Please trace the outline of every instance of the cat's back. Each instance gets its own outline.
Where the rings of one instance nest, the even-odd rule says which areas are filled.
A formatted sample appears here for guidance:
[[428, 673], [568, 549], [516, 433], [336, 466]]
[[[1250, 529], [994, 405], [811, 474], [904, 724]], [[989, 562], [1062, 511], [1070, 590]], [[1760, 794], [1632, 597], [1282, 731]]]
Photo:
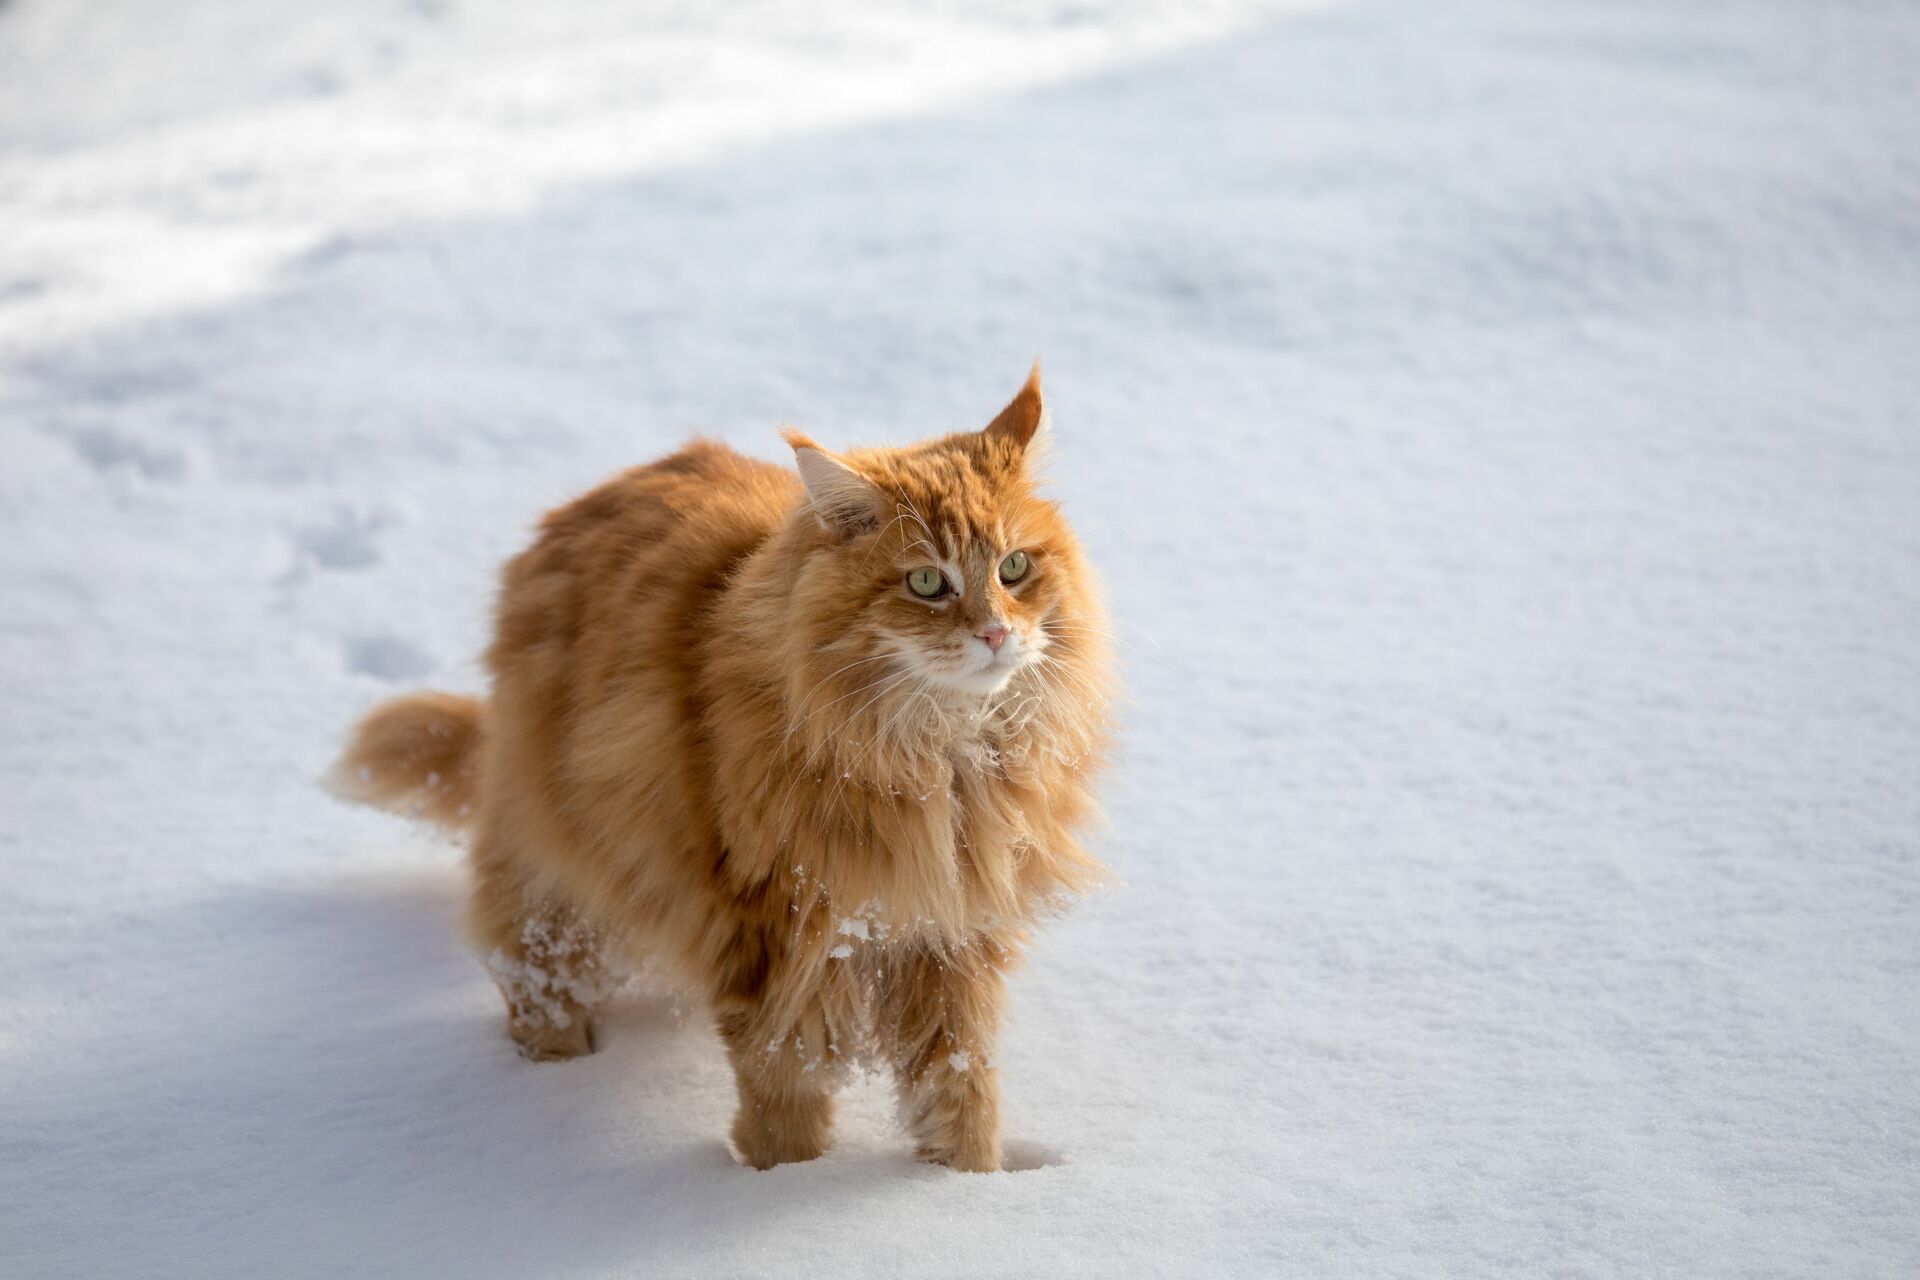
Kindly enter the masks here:
[[793, 473], [711, 441], [697, 440], [659, 461], [629, 469], [543, 517], [535, 543], [508, 563], [503, 579], [494, 641], [487, 658], [497, 681], [525, 681], [548, 686], [612, 679], [634, 664], [663, 675], [686, 666], [712, 605], [736, 566], [775, 531], [800, 501], [800, 485]]

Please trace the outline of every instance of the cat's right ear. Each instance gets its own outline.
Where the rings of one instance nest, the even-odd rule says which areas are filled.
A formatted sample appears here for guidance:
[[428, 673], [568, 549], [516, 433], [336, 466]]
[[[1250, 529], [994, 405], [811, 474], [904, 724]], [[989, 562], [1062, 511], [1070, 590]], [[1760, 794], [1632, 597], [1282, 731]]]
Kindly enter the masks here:
[[824, 527], [837, 535], [846, 536], [877, 525], [880, 521], [883, 504], [881, 493], [872, 483], [796, 429], [788, 428], [781, 433], [794, 451], [796, 464], [814, 513]]

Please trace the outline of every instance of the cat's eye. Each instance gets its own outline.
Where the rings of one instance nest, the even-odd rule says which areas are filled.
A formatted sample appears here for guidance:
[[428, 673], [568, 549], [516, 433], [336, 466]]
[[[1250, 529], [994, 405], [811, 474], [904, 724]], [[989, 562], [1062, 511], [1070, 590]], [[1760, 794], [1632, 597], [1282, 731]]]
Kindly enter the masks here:
[[906, 578], [909, 589], [917, 596], [927, 599], [934, 599], [946, 594], [949, 588], [945, 578], [938, 569], [931, 567], [922, 567], [910, 571]]
[[1029, 558], [1025, 552], [1016, 550], [1005, 557], [999, 565], [999, 578], [1004, 583], [1010, 585], [1019, 581], [1026, 576], [1030, 566]]

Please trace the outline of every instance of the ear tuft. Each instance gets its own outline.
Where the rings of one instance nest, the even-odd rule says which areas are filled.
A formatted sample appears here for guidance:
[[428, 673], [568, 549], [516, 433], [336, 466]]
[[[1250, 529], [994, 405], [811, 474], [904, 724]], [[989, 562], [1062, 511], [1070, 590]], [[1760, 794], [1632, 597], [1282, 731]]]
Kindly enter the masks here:
[[789, 427], [782, 430], [783, 437], [794, 450], [796, 465], [815, 515], [829, 531], [845, 535], [877, 523], [882, 506], [880, 491], [840, 459], [821, 448], [799, 430]]
[[1022, 388], [985, 430], [986, 435], [1008, 440], [1018, 449], [1024, 451], [1047, 425], [1047, 415], [1040, 385], [1040, 365], [1036, 359]]

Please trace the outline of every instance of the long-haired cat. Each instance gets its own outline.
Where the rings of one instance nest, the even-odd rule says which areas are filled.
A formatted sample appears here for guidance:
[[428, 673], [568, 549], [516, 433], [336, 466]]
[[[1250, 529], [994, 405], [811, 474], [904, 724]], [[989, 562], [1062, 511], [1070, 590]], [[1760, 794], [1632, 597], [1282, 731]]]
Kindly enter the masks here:
[[623, 474], [546, 516], [535, 544], [508, 564], [498, 605], [488, 701], [425, 692], [380, 705], [357, 726], [334, 779], [350, 797], [472, 831], [470, 928], [506, 1001], [511, 1036], [530, 1059], [561, 1059], [592, 1051], [592, 1016], [615, 958], [655, 957], [706, 997], [737, 1078], [739, 1105], [731, 1136], [743, 1160], [758, 1168], [816, 1157], [828, 1145], [837, 1068], [865, 1061], [890, 1066], [921, 1157], [973, 1172], [1000, 1167], [996, 1039], [1004, 983], [1031, 923], [1105, 874], [1074, 837], [1093, 815], [1090, 786], [1109, 736], [1109, 666], [1093, 579], [1058, 508], [1035, 492], [1034, 455], [1046, 420], [1036, 372], [989, 426], [904, 448], [830, 452], [790, 430], [799, 475], [705, 441]]

